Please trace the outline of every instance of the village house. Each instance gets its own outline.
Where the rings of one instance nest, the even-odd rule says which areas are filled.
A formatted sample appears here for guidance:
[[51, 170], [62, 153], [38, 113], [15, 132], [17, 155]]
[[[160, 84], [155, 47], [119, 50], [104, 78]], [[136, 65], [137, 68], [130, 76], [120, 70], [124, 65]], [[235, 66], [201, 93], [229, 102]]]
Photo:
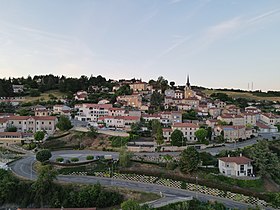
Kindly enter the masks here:
[[128, 85], [130, 86], [130, 87], [133, 91], [134, 92], [144, 91], [152, 89], [149, 87], [151, 87], [148, 83], [140, 81], [141, 82], [136, 82]]
[[13, 91], [15, 93], [22, 93], [24, 90], [24, 85], [12, 85]]
[[112, 104], [83, 104], [75, 107], [78, 109], [77, 115], [75, 115], [75, 119], [82, 121], [93, 122], [97, 122], [98, 118], [106, 116], [108, 116], [109, 112], [109, 109], [112, 108]]
[[127, 111], [123, 108], [117, 108], [111, 107], [113, 108], [109, 108], [108, 113], [109, 116], [124, 116], [127, 114], [125, 112]]
[[57, 122], [57, 118], [54, 116], [11, 116], [7, 118], [7, 127], [16, 127], [18, 132], [29, 132], [34, 133], [38, 131], [46, 131], [48, 135], [49, 134], [53, 134], [55, 130], [55, 127]]
[[256, 126], [257, 119], [256, 114], [252, 113], [242, 113], [241, 115], [243, 116], [244, 120], [244, 124], [247, 125]]
[[133, 95], [128, 95], [118, 96], [117, 98], [117, 102], [121, 103], [125, 106], [128, 106], [136, 108], [140, 108], [142, 105], [142, 98], [140, 94], [131, 94]]
[[216, 107], [210, 107], [208, 111], [210, 116], [214, 118], [216, 118], [221, 115], [221, 109]]
[[280, 124], [280, 116], [278, 115], [276, 115], [272, 113], [261, 113], [260, 116], [260, 120], [264, 123], [268, 125], [273, 126], [277, 124]]
[[233, 126], [216, 126], [214, 129], [215, 136], [223, 135], [224, 139], [228, 142], [235, 142], [239, 140], [245, 140], [251, 138], [253, 134], [253, 130], [244, 126], [240, 125], [239, 126], [235, 126], [231, 125]]
[[240, 115], [230, 114], [224, 114], [222, 115], [217, 117], [218, 120], [225, 122], [230, 125], [238, 126], [242, 126], [245, 125], [244, 121], [244, 117]]
[[0, 132], [4, 132], [7, 126], [7, 118], [3, 117], [4, 118], [0, 118]]
[[0, 146], [9, 146], [15, 144], [19, 144], [23, 142], [24, 141], [29, 140], [29, 141], [34, 139], [32, 133], [13, 132], [0, 132]]
[[172, 132], [177, 129], [181, 131], [183, 131], [182, 132], [184, 136], [189, 142], [193, 142], [197, 141], [197, 138], [195, 137], [195, 133], [199, 128], [200, 127], [196, 124], [192, 123], [175, 123], [170, 127], [172, 128], [163, 128], [163, 135], [166, 142], [170, 142], [172, 140], [170, 139]]
[[160, 121], [161, 116], [159, 115], [161, 114], [146, 114], [142, 113], [141, 118], [142, 116], [143, 120], [147, 121], [156, 120]]
[[248, 176], [252, 176], [253, 174], [253, 169], [252, 162], [254, 161], [246, 157], [242, 156], [242, 154], [239, 155], [241, 156], [235, 157], [229, 157], [231, 156], [226, 157], [222, 157], [218, 159], [218, 163], [219, 171], [220, 173], [226, 176], [241, 177]]
[[130, 129], [130, 126], [134, 123], [140, 122], [140, 117], [134, 116], [103, 116], [105, 117], [101, 117], [98, 119], [98, 123], [104, 123], [107, 128], [117, 128], [126, 129]]
[[78, 101], [83, 101], [87, 99], [88, 95], [89, 94], [85, 91], [79, 91], [75, 94], [74, 95], [74, 99]]
[[238, 106], [232, 105], [226, 105], [222, 111], [222, 114], [238, 115], [242, 114], [241, 113], [240, 108], [236, 107]]
[[171, 125], [175, 123], [179, 123], [182, 122], [182, 112], [178, 111], [173, 111], [167, 112], [169, 111], [166, 111], [159, 113], [160, 117], [160, 121], [165, 127]]
[[53, 114], [55, 114], [67, 116], [70, 118], [71, 118], [71, 108], [65, 105], [63, 105], [57, 104], [59, 105], [54, 105], [53, 108]]

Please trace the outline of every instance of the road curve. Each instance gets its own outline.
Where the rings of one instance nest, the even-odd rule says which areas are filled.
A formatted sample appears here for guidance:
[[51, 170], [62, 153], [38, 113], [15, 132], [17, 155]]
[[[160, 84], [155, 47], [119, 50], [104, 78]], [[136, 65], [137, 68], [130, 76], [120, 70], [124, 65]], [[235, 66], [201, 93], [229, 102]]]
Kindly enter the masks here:
[[[186, 190], [179, 189], [162, 186], [154, 184], [143, 183], [135, 182], [136, 181], [120, 180], [107, 178], [88, 176], [80, 176], [60, 175], [57, 177], [58, 181], [70, 183], [75, 183], [90, 184], [99, 183], [102, 185], [127, 188], [134, 190], [148, 192], [158, 193], [162, 192], [164, 194], [169, 196], [173, 196], [178, 198], [191, 197], [189, 196], [195, 197], [202, 201], [214, 200], [225, 204], [227, 207], [232, 208], [243, 209], [247, 209], [250, 205], [243, 203], [238, 202], [228, 199], [222, 198]], [[37, 178], [36, 172], [32, 168], [33, 163], [34, 165], [35, 160], [35, 156], [29, 156], [13, 162], [9, 165], [11, 169], [16, 175], [26, 179], [33, 180]], [[57, 154], [62, 154], [62, 152], [57, 152]], [[265, 208], [268, 209], [273, 209], [271, 208]]]

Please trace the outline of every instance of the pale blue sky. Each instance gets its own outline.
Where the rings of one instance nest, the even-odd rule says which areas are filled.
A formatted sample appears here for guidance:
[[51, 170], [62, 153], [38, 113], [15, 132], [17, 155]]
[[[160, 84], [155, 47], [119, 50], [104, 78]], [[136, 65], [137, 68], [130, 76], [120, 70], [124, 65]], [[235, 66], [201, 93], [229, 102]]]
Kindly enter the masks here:
[[177, 84], [185, 83], [186, 73], [190, 74], [191, 84], [209, 87], [223, 87], [247, 89], [248, 83], [254, 82], [254, 88], [265, 90], [271, 89], [280, 90], [280, 0], [95, 0], [0, 0], [0, 77], [14, 77], [41, 74], [50, 74], [72, 76], [88, 75], [87, 76], [100, 74], [106, 77], [115, 79], [136, 77], [144, 80], [155, 79], [161, 75]]

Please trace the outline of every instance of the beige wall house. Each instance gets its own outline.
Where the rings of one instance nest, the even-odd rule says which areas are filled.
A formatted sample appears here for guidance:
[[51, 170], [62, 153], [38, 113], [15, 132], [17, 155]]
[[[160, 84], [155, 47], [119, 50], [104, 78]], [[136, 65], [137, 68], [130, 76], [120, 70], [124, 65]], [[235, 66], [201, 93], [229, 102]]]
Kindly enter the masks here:
[[28, 140], [33, 140], [33, 134], [29, 133], [13, 132], [0, 132], [0, 146], [7, 146], [15, 144], [19, 144], [23, 141]]
[[272, 113], [261, 113], [260, 118], [261, 121], [268, 125], [272, 125], [273, 126], [280, 123], [280, 116], [278, 115], [276, 115]]
[[222, 131], [223, 132], [224, 138], [227, 142], [234, 142], [240, 140], [240, 139], [243, 140], [250, 138], [252, 134], [253, 134], [252, 129], [246, 129], [246, 127], [244, 126], [216, 126], [214, 130], [216, 136], [222, 135]]
[[118, 96], [117, 98], [117, 101], [124, 104], [126, 106], [134, 107], [137, 108], [141, 108], [142, 104], [142, 99], [141, 95], [137, 94], [133, 94], [131, 95]]
[[163, 134], [165, 141], [170, 142], [171, 140], [170, 138], [173, 131], [177, 129], [181, 131], [183, 131], [182, 132], [184, 136], [189, 142], [193, 142], [197, 141], [197, 138], [195, 137], [195, 133], [199, 128], [200, 127], [196, 124], [192, 123], [175, 123], [171, 126], [171, 130], [167, 129], [165, 129], [163, 130]]
[[231, 124], [235, 126], [236, 126], [243, 125], [241, 126], [245, 125], [244, 119], [243, 116], [239, 115], [225, 114], [224, 115], [218, 116], [217, 119], [225, 122], [229, 124]]
[[54, 133], [56, 124], [57, 122], [57, 118], [54, 116], [10, 116], [8, 119], [7, 123], [7, 127], [12, 126], [16, 127], [18, 132], [30, 132], [35, 133], [35, 132], [43, 130], [50, 134]]

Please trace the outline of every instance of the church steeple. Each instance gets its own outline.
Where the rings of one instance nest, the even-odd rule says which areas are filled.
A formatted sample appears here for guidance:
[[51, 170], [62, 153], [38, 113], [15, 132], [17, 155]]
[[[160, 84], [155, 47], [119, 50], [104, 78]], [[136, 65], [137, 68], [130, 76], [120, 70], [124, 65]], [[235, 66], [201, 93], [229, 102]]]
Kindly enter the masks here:
[[187, 80], [186, 87], [190, 88], [189, 73], [187, 76]]

